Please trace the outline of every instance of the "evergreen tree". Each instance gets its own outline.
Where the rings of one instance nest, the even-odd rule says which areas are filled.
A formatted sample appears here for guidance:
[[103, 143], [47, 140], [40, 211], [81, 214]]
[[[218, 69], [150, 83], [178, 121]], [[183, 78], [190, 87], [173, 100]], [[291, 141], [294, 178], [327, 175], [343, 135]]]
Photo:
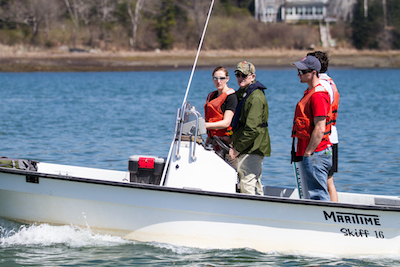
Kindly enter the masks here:
[[392, 47], [394, 49], [400, 49], [400, 1], [396, 0], [391, 0], [387, 2], [388, 20], [389, 29], [391, 29], [393, 38], [393, 42]]
[[371, 49], [375, 49], [379, 48], [378, 34], [383, 31], [383, 16], [382, 1], [369, 1], [367, 18], [365, 17], [364, 8], [364, 0], [358, 0], [354, 10], [354, 15], [352, 24], [353, 36], [352, 34], [353, 42], [354, 46], [358, 49], [362, 49], [366, 48]]
[[176, 10], [175, 5], [175, 0], [162, 0], [161, 10], [160, 14], [157, 19], [156, 29], [157, 33], [157, 40], [161, 49], [171, 49], [174, 41], [171, 30], [172, 30], [172, 26], [176, 25], [175, 14]]
[[352, 33], [353, 44], [357, 49], [361, 49], [365, 47], [366, 46], [366, 42], [368, 35], [367, 19], [364, 15], [364, 9], [363, 2], [362, 0], [358, 0], [356, 5], [354, 9], [353, 21], [352, 22], [352, 27], [353, 35]]

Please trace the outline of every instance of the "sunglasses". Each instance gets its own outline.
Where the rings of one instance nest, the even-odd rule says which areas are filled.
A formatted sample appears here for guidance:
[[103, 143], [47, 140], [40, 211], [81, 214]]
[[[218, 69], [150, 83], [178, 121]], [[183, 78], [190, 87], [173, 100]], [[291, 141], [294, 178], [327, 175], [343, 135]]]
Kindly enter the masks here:
[[226, 78], [228, 77], [217, 77], [213, 76], [213, 80], [215, 81], [228, 79]]
[[311, 69], [303, 70], [298, 69], [298, 74], [302, 75], [303, 74], [310, 73], [314, 70]]
[[236, 72], [238, 73], [235, 73], [235, 76], [238, 78], [242, 77], [240, 78], [245, 78], [249, 75], [246, 75], [240, 72]]

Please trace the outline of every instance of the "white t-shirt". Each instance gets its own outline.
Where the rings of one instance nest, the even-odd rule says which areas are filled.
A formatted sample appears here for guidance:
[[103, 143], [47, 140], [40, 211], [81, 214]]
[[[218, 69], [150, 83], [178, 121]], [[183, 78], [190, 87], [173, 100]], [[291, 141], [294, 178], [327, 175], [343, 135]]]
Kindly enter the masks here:
[[[333, 89], [330, 83], [329, 82], [330, 77], [326, 74], [325, 73], [321, 73], [320, 75], [319, 73], [319, 77], [321, 85], [327, 90], [330, 96], [331, 104], [332, 104], [334, 100], [334, 96]], [[338, 141], [338, 136], [337, 129], [335, 125], [332, 125], [331, 129], [330, 140], [332, 144], [336, 144], [340, 141]]]

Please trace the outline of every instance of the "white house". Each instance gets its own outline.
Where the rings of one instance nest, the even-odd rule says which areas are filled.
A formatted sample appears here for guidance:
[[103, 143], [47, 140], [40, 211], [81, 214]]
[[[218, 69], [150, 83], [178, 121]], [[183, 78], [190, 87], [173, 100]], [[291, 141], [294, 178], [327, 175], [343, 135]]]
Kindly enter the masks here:
[[281, 22], [316, 21], [324, 22], [323, 21], [349, 20], [351, 20], [351, 16], [352, 8], [356, 2], [356, 0], [255, 0], [255, 18], [263, 22]]

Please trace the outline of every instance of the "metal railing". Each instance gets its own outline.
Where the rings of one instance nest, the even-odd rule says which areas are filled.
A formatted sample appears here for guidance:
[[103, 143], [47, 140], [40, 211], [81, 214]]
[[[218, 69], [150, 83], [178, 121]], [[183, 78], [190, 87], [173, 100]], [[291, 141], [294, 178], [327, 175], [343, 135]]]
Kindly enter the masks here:
[[179, 112], [179, 109], [176, 116], [180, 113], [179, 118], [176, 118], [176, 121], [180, 123], [180, 127], [179, 134], [177, 139], [178, 142], [176, 151], [176, 155], [175, 155], [177, 159], [180, 159], [180, 153], [179, 155], [181, 139], [182, 141], [183, 128], [185, 121], [186, 114], [192, 114], [195, 116], [196, 120], [195, 128], [190, 130], [190, 136], [189, 134], [190, 141], [192, 141], [193, 134], [194, 136], [193, 142], [190, 142], [191, 154], [191, 160], [196, 161], [195, 151], [196, 149], [196, 143], [198, 136], [199, 123], [199, 119], [201, 115], [198, 111], [187, 108], [191, 105], [187, 102], [185, 102], [184, 106], [183, 104], [184, 109]]

